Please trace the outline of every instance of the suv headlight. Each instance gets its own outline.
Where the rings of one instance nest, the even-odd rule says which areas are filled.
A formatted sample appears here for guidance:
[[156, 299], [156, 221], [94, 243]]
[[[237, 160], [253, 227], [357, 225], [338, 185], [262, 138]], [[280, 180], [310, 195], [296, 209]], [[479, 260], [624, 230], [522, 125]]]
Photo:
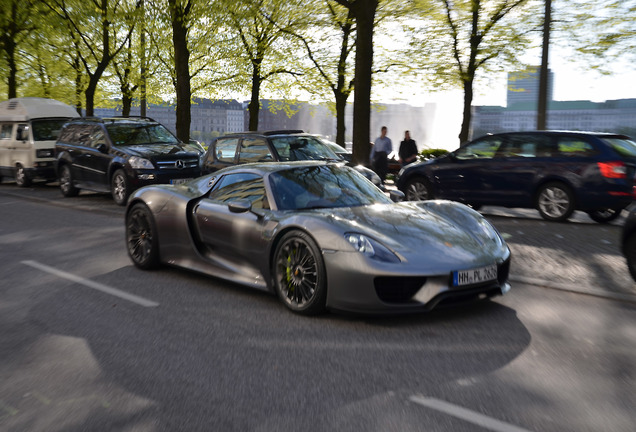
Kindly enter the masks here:
[[132, 169], [154, 169], [152, 162], [147, 159], [138, 157], [137, 156], [133, 156], [129, 159], [129, 163]]
[[376, 241], [362, 234], [354, 233], [345, 233], [345, 239], [359, 252], [368, 257], [386, 262], [400, 262], [400, 259], [391, 251], [387, 247]]

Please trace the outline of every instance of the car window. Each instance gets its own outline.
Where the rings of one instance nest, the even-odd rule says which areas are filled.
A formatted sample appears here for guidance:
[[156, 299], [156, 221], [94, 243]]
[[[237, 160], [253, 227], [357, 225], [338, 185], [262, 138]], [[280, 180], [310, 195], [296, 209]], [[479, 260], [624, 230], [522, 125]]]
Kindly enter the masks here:
[[227, 139], [220, 139], [216, 141], [214, 149], [216, 153], [216, 157], [218, 161], [229, 163], [233, 163], [236, 154], [238, 142], [238, 138], [231, 138]]
[[61, 130], [63, 126], [68, 120], [66, 119], [49, 119], [45, 120], [32, 120], [32, 127], [33, 137], [34, 141], [54, 141], [58, 139]]
[[266, 141], [258, 138], [244, 138], [242, 141], [240, 146], [239, 163], [261, 162], [274, 161]]
[[3, 124], [0, 128], [0, 139], [10, 139], [12, 138], [13, 124]]
[[269, 207], [263, 180], [260, 175], [249, 173], [234, 173], [225, 175], [216, 183], [210, 192], [208, 198], [215, 201], [226, 202], [234, 200], [245, 199], [249, 200], [252, 204], [252, 208], [259, 209], [268, 209]]
[[575, 137], [558, 137], [558, 151], [561, 156], [571, 157], [588, 156], [593, 156], [596, 152], [592, 144], [581, 138]]
[[626, 157], [636, 157], [636, 142], [630, 139], [624, 138], [603, 138], [602, 140], [608, 144], [620, 155]]
[[486, 137], [484, 138], [473, 142], [455, 151], [455, 155], [459, 160], [476, 159], [490, 159], [494, 157], [502, 143], [502, 137]]
[[272, 174], [268, 177], [278, 210], [297, 210], [319, 208], [352, 207], [382, 203], [391, 203], [388, 197], [356, 171], [348, 167], [333, 165], [322, 165], [318, 166], [299, 167], [282, 170]]
[[550, 137], [546, 135], [509, 135], [504, 143], [497, 152], [497, 156], [506, 157], [520, 157], [524, 158], [545, 157], [551, 156], [557, 150], [552, 145], [552, 141]]
[[114, 145], [118, 146], [129, 145], [152, 144], [175, 144], [179, 142], [169, 130], [160, 124], [128, 123], [110, 123], [105, 126]]
[[272, 138], [272, 142], [279, 156], [279, 160], [284, 161], [311, 160], [342, 160], [329, 147], [320, 141], [310, 136], [284, 136]]
[[105, 136], [103, 130], [99, 127], [95, 127], [92, 132], [88, 140], [87, 141], [87, 145], [94, 148], [97, 148], [100, 144], [105, 145], [106, 141]]

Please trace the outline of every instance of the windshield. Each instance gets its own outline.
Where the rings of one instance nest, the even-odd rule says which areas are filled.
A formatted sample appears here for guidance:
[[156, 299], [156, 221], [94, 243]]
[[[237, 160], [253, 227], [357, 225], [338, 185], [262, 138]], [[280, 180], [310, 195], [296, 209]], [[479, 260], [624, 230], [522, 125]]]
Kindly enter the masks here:
[[70, 119], [52, 119], [32, 120], [32, 129], [33, 137], [34, 141], [56, 141], [58, 138], [63, 125]]
[[114, 123], [112, 124], [106, 124], [106, 128], [114, 145], [118, 146], [148, 144], [175, 144], [179, 143], [176, 137], [166, 128], [160, 124]]
[[351, 207], [369, 205], [377, 203], [391, 203], [391, 200], [376, 187], [356, 171], [345, 166], [333, 165], [322, 165], [318, 166], [306, 166], [279, 171], [270, 175], [269, 180], [278, 209], [285, 210], [296, 210], [322, 208]]
[[319, 160], [341, 160], [336, 154], [324, 144], [315, 138], [308, 136], [285, 136], [281, 137], [276, 137], [272, 138], [272, 142], [279, 156], [279, 161]]
[[625, 137], [617, 137], [615, 138], [604, 138], [603, 140], [606, 142], [620, 155], [624, 157], [636, 157], [636, 142]]

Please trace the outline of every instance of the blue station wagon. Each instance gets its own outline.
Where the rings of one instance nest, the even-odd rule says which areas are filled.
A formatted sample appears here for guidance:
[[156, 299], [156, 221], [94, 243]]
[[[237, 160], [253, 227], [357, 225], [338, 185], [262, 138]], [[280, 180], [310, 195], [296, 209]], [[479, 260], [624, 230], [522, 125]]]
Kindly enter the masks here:
[[634, 176], [636, 169], [636, 142], [624, 135], [601, 133], [546, 131], [504, 133], [484, 136], [473, 141], [453, 152], [439, 158], [406, 166], [398, 175], [397, 186], [406, 196], [406, 200], [422, 200], [440, 198], [459, 201], [477, 208], [483, 205], [528, 208], [536, 208], [544, 219], [554, 221], [566, 221], [575, 210], [585, 211], [596, 222], [608, 222], [618, 217], [623, 209], [631, 203], [634, 197]]

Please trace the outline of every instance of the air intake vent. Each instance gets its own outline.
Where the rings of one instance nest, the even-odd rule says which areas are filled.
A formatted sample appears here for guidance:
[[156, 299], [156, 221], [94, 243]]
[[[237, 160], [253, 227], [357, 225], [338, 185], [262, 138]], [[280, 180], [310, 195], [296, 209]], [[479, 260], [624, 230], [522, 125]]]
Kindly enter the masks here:
[[10, 101], [8, 105], [8, 110], [13, 110], [17, 108], [18, 104], [18, 102], [16, 101]]

